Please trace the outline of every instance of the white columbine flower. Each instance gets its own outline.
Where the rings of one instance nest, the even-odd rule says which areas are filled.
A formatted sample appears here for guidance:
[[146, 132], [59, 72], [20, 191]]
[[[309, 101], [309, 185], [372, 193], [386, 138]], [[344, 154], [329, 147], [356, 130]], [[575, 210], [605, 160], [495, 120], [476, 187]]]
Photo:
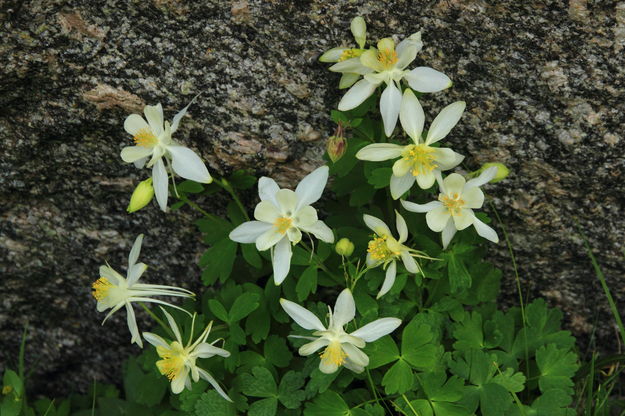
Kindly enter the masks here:
[[[355, 39], [358, 44], [359, 48], [353, 48], [339, 47], [333, 48], [325, 52], [319, 59], [322, 62], [340, 62], [351, 61], [341, 65], [351, 66], [352, 65], [360, 65], [359, 57], [365, 50], [364, 48], [366, 40], [366, 24], [363, 18], [359, 16], [351, 21], [350, 29]], [[354, 84], [360, 77], [360, 73], [344, 72], [342, 75], [339, 85], [340, 89], [348, 88]], [[343, 71], [338, 70], [338, 72], [343, 72]]]
[[375, 232], [376, 237], [368, 243], [368, 253], [366, 258], [366, 262], [369, 267], [375, 267], [381, 265], [386, 269], [385, 279], [377, 296], [378, 299], [388, 292], [393, 286], [396, 276], [396, 260], [401, 259], [406, 269], [411, 273], [422, 272], [418, 264], [413, 257], [432, 259], [425, 254], [425, 253], [412, 249], [402, 244], [408, 239], [408, 229], [405, 220], [396, 210], [396, 227], [399, 233], [399, 239], [395, 239], [387, 225], [382, 220], [364, 213], [363, 219], [368, 228]]
[[496, 233], [492, 228], [481, 221], [474, 214], [473, 209], [481, 208], [484, 201], [484, 195], [479, 187], [490, 181], [497, 173], [497, 167], [491, 167], [482, 172], [478, 177], [467, 181], [460, 174], [452, 173], [443, 180], [439, 172], [437, 177], [440, 193], [437, 200], [422, 205], [402, 200], [401, 202], [405, 209], [409, 211], [421, 213], [427, 212], [426, 219], [429, 228], [436, 232], [442, 232], [443, 248], [447, 247], [457, 230], [462, 230], [473, 225], [479, 235], [495, 243], [499, 241]]
[[[224, 399], [232, 401], [211, 374], [196, 365], [196, 359], [201, 358], [208, 358], [218, 355], [224, 357], [229, 357], [231, 353], [221, 348], [215, 347], [216, 340], [211, 343], [206, 343], [212, 324], [212, 320], [196, 341], [192, 342], [194, 324], [196, 315], [194, 313], [189, 339], [185, 347], [183, 343], [180, 331], [174, 319], [170, 314], [163, 310], [173, 333], [176, 339], [170, 343], [154, 333], [144, 332], [143, 336], [150, 344], [154, 345], [161, 360], [157, 361], [156, 365], [161, 374], [165, 375], [171, 381], [171, 389], [174, 394], [180, 393], [185, 388], [192, 390], [191, 379], [195, 382], [202, 378], [209, 382]], [[191, 378], [188, 377], [191, 371]]]
[[313, 313], [298, 304], [284, 299], [280, 300], [281, 306], [290, 317], [302, 328], [315, 331], [311, 337], [290, 336], [296, 338], [304, 338], [312, 341], [299, 348], [299, 355], [307, 356], [312, 354], [321, 348], [325, 347], [319, 366], [320, 371], [327, 374], [335, 372], [342, 365], [357, 373], [361, 373], [369, 363], [369, 357], [360, 350], [368, 342], [372, 342], [392, 332], [401, 324], [401, 320], [397, 318], [384, 318], [378, 319], [349, 334], [344, 331], [343, 327], [355, 317], [355, 303], [350, 289], [344, 289], [337, 298], [334, 311], [328, 306], [329, 312], [328, 316], [329, 320], [327, 329]]
[[[181, 177], [202, 183], [212, 183], [212, 178], [203, 162], [195, 152], [179, 144], [172, 139], [172, 134], [176, 132], [181, 118], [185, 115], [190, 104], [174, 116], [171, 126], [168, 121], [164, 121], [162, 107], [160, 103], [155, 106], [145, 106], [144, 111], [147, 122], [138, 114], [132, 114], [125, 119], [124, 126], [125, 130], [132, 135], [136, 145], [125, 147], [121, 152], [121, 158], [128, 163], [134, 162], [137, 167], [143, 167], [147, 160], [147, 168], [152, 167], [152, 178], [156, 198], [161, 209], [166, 212], [168, 195], [168, 174], [176, 173]], [[167, 163], [167, 167], [163, 161], [163, 157]]]
[[266, 177], [260, 177], [259, 182], [259, 194], [261, 201], [256, 207], [254, 214], [257, 221], [251, 221], [243, 223], [233, 230], [229, 236], [231, 240], [241, 243], [256, 243], [257, 250], [262, 251], [275, 247], [272, 251], [272, 260], [275, 284], [279, 285], [288, 275], [292, 253], [291, 244], [296, 245], [302, 238], [302, 231], [312, 234], [319, 239], [328, 243], [334, 243], [334, 236], [330, 228], [323, 221], [318, 220], [316, 210], [310, 205], [320, 198], [327, 182], [329, 171], [328, 166], [323, 166], [308, 174], [297, 186], [295, 192], [288, 189], [280, 189], [274, 180]]
[[97, 301], [97, 308], [98, 312], [111, 309], [104, 319], [102, 324], [119, 309], [125, 306], [127, 311], [127, 322], [132, 337], [130, 343], [136, 343], [142, 348], [143, 344], [138, 329], [132, 302], [148, 302], [161, 304], [180, 309], [179, 307], [163, 301], [150, 298], [154, 296], [194, 297], [194, 293], [185, 289], [169, 286], [137, 283], [139, 279], [147, 268], [146, 264], [136, 262], [140, 253], [143, 235], [139, 235], [136, 239], [129, 255], [126, 279], [108, 265], [101, 266], [99, 270], [101, 277], [92, 284], [93, 296]]
[[465, 158], [451, 149], [429, 146], [444, 138], [457, 123], [462, 115], [466, 104], [460, 100], [444, 108], [433, 121], [428, 131], [425, 141], [421, 140], [425, 119], [423, 110], [418, 100], [412, 91], [408, 89], [404, 93], [401, 106], [400, 117], [401, 124], [406, 133], [413, 139], [413, 144], [403, 146], [390, 143], [377, 143], [366, 146], [357, 152], [356, 157], [361, 160], [378, 161], [399, 158], [393, 165], [393, 173], [390, 183], [391, 194], [394, 199], [398, 199], [417, 182], [420, 188], [427, 189], [431, 187], [435, 181], [435, 173], [454, 168]]
[[355, 108], [371, 96], [378, 86], [383, 83], [387, 85], [380, 98], [380, 110], [384, 125], [385, 136], [391, 136], [396, 124], [402, 99], [401, 88], [401, 81], [406, 80], [408, 84], [413, 90], [425, 93], [437, 92], [450, 87], [452, 83], [448, 76], [429, 67], [418, 67], [410, 71], [405, 69], [416, 57], [416, 54], [422, 49], [421, 33], [417, 32], [401, 42], [395, 48], [395, 43], [392, 38], [385, 38], [379, 41], [376, 48], [371, 48], [360, 55], [357, 62], [353, 59], [340, 62], [332, 66], [330, 70], [337, 72], [362, 74], [364, 78], [354, 84], [343, 97], [338, 106], [339, 111], [346, 111]]

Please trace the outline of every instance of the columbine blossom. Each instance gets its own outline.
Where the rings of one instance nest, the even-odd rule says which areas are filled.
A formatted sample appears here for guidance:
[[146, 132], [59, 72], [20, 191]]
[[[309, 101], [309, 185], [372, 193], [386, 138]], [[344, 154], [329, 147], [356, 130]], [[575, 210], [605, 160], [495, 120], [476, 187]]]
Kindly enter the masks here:
[[351, 59], [333, 65], [330, 70], [335, 72], [360, 74], [364, 77], [353, 85], [342, 98], [338, 106], [339, 111], [347, 111], [355, 108], [371, 96], [378, 86], [385, 82], [386, 86], [380, 98], [380, 110], [384, 125], [385, 136], [391, 136], [395, 127], [399, 113], [402, 99], [401, 88], [401, 81], [406, 80], [411, 89], [424, 93], [428, 93], [440, 91], [450, 87], [452, 83], [449, 77], [440, 72], [428, 67], [418, 67], [411, 70], [405, 69], [415, 59], [417, 54], [422, 49], [421, 33], [417, 32], [401, 42], [396, 47], [393, 38], [385, 38], [379, 41], [376, 48], [371, 48], [362, 53], [357, 60]]
[[126, 279], [108, 265], [101, 266], [99, 270], [101, 277], [92, 284], [93, 296], [97, 301], [97, 310], [100, 312], [111, 309], [104, 319], [102, 324], [112, 315], [125, 305], [127, 312], [127, 322], [132, 337], [131, 342], [143, 347], [134, 312], [132, 302], [145, 302], [156, 303], [180, 309], [176, 306], [150, 297], [155, 296], [195, 297], [193, 293], [185, 289], [169, 286], [137, 283], [139, 279], [147, 268], [146, 264], [137, 262], [140, 253], [143, 235], [139, 235], [136, 239], [129, 255]]
[[[150, 344], [154, 345], [161, 360], [157, 361], [156, 365], [160, 373], [166, 376], [171, 381], [171, 389], [174, 394], [180, 393], [185, 388], [192, 390], [191, 379], [195, 382], [202, 378], [209, 382], [224, 399], [232, 401], [211, 374], [196, 365], [196, 359], [201, 358], [208, 358], [218, 355], [222, 357], [229, 357], [231, 353], [214, 345], [218, 340], [209, 343], [205, 342], [212, 326], [212, 320], [207, 326], [197, 340], [193, 343], [193, 330], [196, 316], [194, 313], [189, 340], [184, 346], [179, 328], [171, 315], [163, 310], [173, 333], [176, 339], [170, 343], [154, 333], [144, 332], [143, 336]], [[192, 376], [189, 378], [189, 371]]]
[[461, 101], [456, 102], [444, 108], [433, 121], [427, 133], [426, 139], [422, 141], [422, 135], [425, 119], [423, 110], [418, 100], [412, 91], [408, 89], [404, 92], [401, 106], [400, 117], [401, 124], [404, 130], [412, 139], [414, 143], [405, 146], [389, 143], [377, 143], [366, 146], [357, 152], [356, 157], [361, 160], [378, 161], [399, 158], [393, 165], [393, 173], [390, 183], [391, 194], [394, 199], [398, 199], [417, 182], [420, 188], [427, 189], [431, 187], [435, 181], [435, 173], [454, 168], [462, 161], [464, 157], [448, 148], [433, 147], [431, 145], [443, 139], [458, 122], [465, 108], [465, 103]]
[[342, 365], [357, 373], [361, 373], [369, 363], [369, 357], [360, 350], [368, 342], [372, 342], [394, 331], [401, 323], [400, 319], [391, 317], [378, 319], [349, 334], [345, 332], [343, 327], [355, 318], [355, 303], [350, 289], [344, 289], [337, 298], [333, 312], [328, 304], [328, 324], [327, 328], [323, 325], [316, 315], [298, 304], [284, 299], [279, 300], [285, 312], [302, 328], [315, 331], [312, 337], [290, 336], [296, 338], [304, 338], [312, 341], [299, 348], [299, 355], [308, 356], [325, 346], [324, 352], [320, 355], [321, 359], [319, 366], [320, 371], [324, 373], [333, 373]]
[[376, 267], [380, 265], [386, 270], [385, 279], [377, 296], [378, 299], [388, 292], [393, 286], [396, 276], [397, 264], [396, 266], [397, 259], [401, 259], [406, 269], [411, 273], [422, 272], [418, 264], [413, 257], [430, 258], [424, 253], [410, 248], [402, 244], [408, 239], [408, 229], [405, 220], [396, 210], [396, 227], [399, 233], [399, 239], [395, 239], [387, 225], [382, 220], [364, 213], [363, 219], [368, 228], [375, 232], [376, 236], [368, 244], [368, 253], [366, 258], [366, 262], [369, 267]]
[[440, 193], [437, 200], [422, 205], [402, 200], [402, 204], [406, 210], [421, 213], [426, 212], [426, 221], [429, 228], [436, 232], [442, 232], [443, 247], [446, 248], [457, 231], [465, 229], [472, 224], [479, 235], [495, 243], [499, 241], [497, 234], [494, 230], [476, 217], [473, 210], [483, 207], [484, 195], [479, 187], [490, 181], [497, 173], [497, 167], [491, 167], [482, 172], [478, 177], [467, 181], [460, 174], [452, 173], [443, 180], [439, 172], [437, 177]]
[[168, 195], [168, 175], [175, 173], [181, 177], [202, 183], [212, 183], [212, 178], [202, 160], [195, 152], [179, 144], [172, 139], [172, 134], [176, 132], [181, 119], [187, 112], [188, 106], [175, 115], [171, 124], [164, 120], [162, 107], [160, 103], [155, 106], [146, 106], [143, 111], [148, 122], [138, 114], [132, 114], [125, 119], [124, 126], [125, 130], [132, 136], [136, 146], [126, 146], [121, 152], [121, 158], [128, 163], [133, 163], [140, 168], [147, 164], [147, 168], [152, 167], [152, 178], [156, 198], [161, 209], [166, 212]]
[[295, 245], [302, 239], [302, 232], [310, 233], [321, 240], [330, 243], [334, 243], [334, 236], [331, 229], [322, 221], [318, 220], [316, 210], [310, 205], [320, 198], [327, 182], [329, 171], [328, 166], [322, 166], [303, 178], [294, 191], [287, 189], [280, 189], [274, 180], [266, 177], [261, 177], [259, 181], [259, 194], [261, 201], [255, 208], [254, 216], [257, 221], [251, 221], [243, 223], [233, 230], [229, 236], [231, 240], [241, 243], [255, 243], [258, 250], [262, 251], [272, 248], [272, 260], [275, 284], [279, 285], [288, 275], [292, 253], [291, 244]]
[[[359, 47], [357, 48], [337, 47], [329, 50], [322, 54], [319, 60], [327, 63], [331, 62], [335, 63], [340, 62], [347, 62], [338, 66], [345, 66], [360, 65], [359, 57], [365, 50], [364, 48], [366, 40], [366, 24], [363, 18], [359, 16], [351, 20], [350, 29]], [[350, 88], [360, 77], [360, 73], [344, 72], [339, 83], [339, 89]], [[343, 72], [339, 70], [337, 72]]]

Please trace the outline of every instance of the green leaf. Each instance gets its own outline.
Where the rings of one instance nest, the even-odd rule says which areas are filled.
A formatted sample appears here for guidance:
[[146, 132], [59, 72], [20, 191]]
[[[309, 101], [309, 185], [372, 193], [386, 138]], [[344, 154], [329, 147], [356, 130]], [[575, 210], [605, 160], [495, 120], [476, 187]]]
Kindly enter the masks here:
[[229, 322], [229, 317], [227, 312], [223, 305], [217, 300], [215, 299], [212, 299], [208, 300], [208, 306], [211, 312], [219, 319], [224, 322]]
[[356, 187], [350, 195], [349, 205], [353, 207], [358, 207], [364, 205], [372, 200], [376, 192], [376, 188], [374, 188], [368, 184], [363, 184]]
[[332, 391], [326, 391], [320, 395], [312, 402], [308, 402], [304, 411], [304, 416], [345, 416], [349, 415], [349, 407], [339, 394]]
[[409, 401], [409, 405], [405, 403], [405, 400], [398, 400], [399, 404], [404, 411], [404, 414], [411, 415], [415, 415], [415, 411], [418, 416], [433, 416], [433, 411], [431, 406], [427, 400], [421, 399]]
[[229, 312], [229, 318], [228, 322], [237, 322], [249, 315], [252, 312], [258, 308], [259, 304], [260, 295], [256, 293], [249, 292], [245, 292], [238, 297], [234, 302]]
[[473, 413], [461, 404], [457, 403], [443, 402], [433, 402], [432, 407], [434, 411], [434, 416], [468, 416]]
[[206, 217], [196, 221], [195, 223], [203, 234], [205, 243], [212, 245], [223, 239], [228, 238], [229, 233], [234, 227], [230, 222], [218, 217], [212, 217], [208, 218]]
[[274, 397], [269, 397], [261, 400], [257, 400], [250, 405], [247, 415], [250, 416], [274, 416], [277, 411], [278, 400]]
[[448, 262], [448, 275], [451, 292], [455, 293], [467, 288], [471, 287], [472, 281], [471, 277], [463, 261], [459, 259], [455, 252], [452, 251], [447, 254]]
[[317, 265], [311, 265], [302, 273], [297, 282], [296, 289], [297, 297], [300, 302], [304, 301], [310, 293], [315, 293], [317, 286]]
[[270, 327], [270, 319], [267, 319], [269, 312], [263, 304], [249, 315], [246, 321], [245, 326], [246, 332], [251, 335], [252, 339], [254, 343], [258, 343], [267, 337]]
[[236, 170], [232, 175], [228, 177], [228, 182], [233, 188], [238, 189], [244, 190], [253, 187], [257, 180], [255, 176], [251, 174], [244, 170]]
[[535, 400], [532, 404], [531, 408], [536, 412], [536, 416], [556, 416], [566, 414], [561, 410], [568, 406], [572, 401], [572, 396], [563, 390], [557, 389], [547, 391]]
[[404, 329], [402, 339], [402, 356], [409, 364], [418, 369], [432, 371], [437, 363], [439, 356], [438, 352], [439, 348], [432, 343], [433, 339], [433, 334], [429, 325], [419, 323], [413, 319]]
[[362, 317], [365, 322], [375, 320], [378, 316], [378, 302], [371, 296], [367, 292], [364, 285], [357, 285], [353, 293], [354, 298], [356, 306], [358, 312]]
[[506, 389], [498, 384], [492, 383], [487, 383], [480, 390], [480, 407], [483, 416], [507, 416], [510, 408], [513, 404], [513, 399]]
[[330, 164], [330, 174], [334, 176], [343, 177], [350, 173], [356, 165], [358, 161], [355, 156], [358, 151], [368, 143], [363, 140], [357, 137], [349, 138], [347, 149], [344, 154], [337, 162]]
[[480, 313], [474, 310], [471, 314], [465, 314], [465, 320], [454, 325], [453, 335], [457, 340], [453, 345], [454, 348], [458, 350], [482, 349], [484, 347], [484, 343], [482, 327], [482, 317]]
[[[150, 415], [151, 413], [147, 408], [141, 405], [116, 398], [98, 398], [97, 402], [99, 409], [101, 415], [112, 416], [123, 416]], [[3, 412], [2, 416], [4, 416]]]
[[390, 184], [390, 179], [392, 175], [392, 169], [388, 167], [378, 168], [374, 169], [368, 177], [367, 182], [372, 185], [376, 189], [380, 189], [388, 187]]
[[382, 384], [385, 388], [386, 394], [404, 393], [411, 389], [414, 382], [414, 379], [412, 371], [409, 365], [404, 360], [400, 359], [387, 371], [382, 380]]
[[127, 399], [140, 404], [148, 406], [155, 406], [161, 402], [169, 385], [165, 377], [158, 377], [153, 373], [145, 373], [138, 364], [135, 358], [129, 358], [126, 362], [124, 368], [124, 388]]
[[264, 345], [264, 353], [266, 360], [274, 366], [282, 368], [288, 366], [293, 356], [292, 355], [286, 343], [285, 339], [274, 335], [270, 335]]
[[254, 367], [252, 370], [252, 374], [244, 373], [240, 375], [240, 383], [241, 391], [246, 395], [256, 397], [277, 397], [277, 387], [274, 379], [270, 371], [263, 367]]
[[233, 404], [227, 401], [214, 390], [211, 389], [201, 395], [195, 405], [194, 414], [197, 416], [204, 416], [208, 415], [213, 416], [235, 416], [235, 410]]
[[393, 339], [388, 335], [377, 340], [372, 343], [368, 343], [365, 347], [365, 352], [369, 357], [370, 361], [367, 367], [371, 370], [377, 368], [394, 361], [399, 358], [399, 350]]
[[10, 386], [13, 392], [18, 396], [22, 396], [24, 392], [24, 387], [23, 382], [19, 376], [14, 370], [6, 369], [3, 376], [3, 386]]
[[492, 380], [493, 382], [498, 384], [504, 387], [507, 391], [517, 393], [523, 391], [526, 378], [523, 373], [519, 372], [514, 373], [514, 370], [511, 368], [506, 368], [504, 372], [496, 375]]
[[230, 340], [237, 344], [238, 345], [242, 345], [246, 344], [246, 337], [245, 333], [239, 324], [235, 322], [229, 324]]
[[193, 193], [191, 194], [201, 193], [204, 189], [204, 188], [201, 184], [191, 180], [186, 180], [181, 183], [176, 185], [176, 190], [177, 188], [178, 192], [185, 193]]
[[209, 385], [207, 381], [201, 379], [196, 382], [192, 383], [191, 390], [185, 388], [180, 394], [176, 396], [179, 400], [179, 404], [174, 403], [175, 407], [181, 410], [188, 412], [192, 412], [195, 408], [196, 403], [198, 402]]
[[575, 353], [562, 349], [557, 348], [553, 343], [548, 345], [541, 347], [536, 351], [536, 361], [541, 374], [539, 380], [539, 385], [540, 389], [543, 393], [549, 390], [555, 389], [559, 389], [572, 394], [573, 390], [573, 383], [572, 378], [579, 367], [577, 361], [577, 357]]
[[463, 380], [455, 376], [451, 376], [448, 380], [445, 373], [441, 371], [423, 374], [420, 379], [422, 387], [427, 397], [432, 401], [447, 402], [456, 402], [462, 398], [464, 385]]
[[200, 266], [205, 269], [202, 274], [202, 279], [205, 285], [212, 285], [218, 278], [222, 283], [229, 277], [232, 271], [237, 249], [237, 244], [228, 238], [226, 238], [221, 240], [204, 252], [200, 260]]
[[262, 259], [257, 250], [254, 244], [240, 244], [241, 249], [243, 257], [248, 264], [255, 268], [260, 269], [262, 268], [263, 263]]
[[303, 374], [291, 370], [285, 374], [280, 382], [278, 392], [280, 402], [288, 409], [297, 409], [301, 407], [301, 402], [305, 399], [305, 395], [304, 391], [299, 389], [304, 385], [305, 381]]

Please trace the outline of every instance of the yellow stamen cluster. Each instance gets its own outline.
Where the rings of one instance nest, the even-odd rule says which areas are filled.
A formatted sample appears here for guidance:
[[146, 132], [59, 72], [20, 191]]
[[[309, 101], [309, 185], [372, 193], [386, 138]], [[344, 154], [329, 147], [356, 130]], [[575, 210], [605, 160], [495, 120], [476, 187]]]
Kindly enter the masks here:
[[174, 348], [169, 349], [162, 346], [157, 346], [157, 352], [159, 356], [163, 359], [156, 362], [156, 365], [160, 373], [164, 375], [171, 381], [180, 373], [184, 366], [184, 360], [179, 351], [174, 351]]
[[108, 296], [108, 291], [114, 286], [107, 278], [101, 277], [92, 284], [92, 296], [98, 301], [102, 300]]
[[380, 63], [386, 68], [390, 68], [395, 65], [398, 60], [398, 56], [396, 52], [393, 47], [393, 49], [387, 49], [379, 50], [377, 58]]
[[134, 141], [137, 146], [148, 147], [154, 146], [158, 141], [156, 136], [152, 132], [152, 131], [147, 128], [142, 128], [144, 129], [139, 130], [133, 138]]
[[281, 234], [285, 234], [290, 227], [291, 229], [292, 223], [292, 219], [290, 218], [284, 217], [280, 217], [274, 222], [274, 226], [276, 227], [278, 232]]
[[382, 237], [376, 237], [368, 243], [368, 252], [374, 260], [379, 261], [386, 261], [391, 259], [400, 253], [396, 253], [390, 250], [386, 242], [386, 238]]
[[453, 193], [449, 195], [440, 194], [438, 198], [449, 211], [452, 216], [457, 216], [461, 215], [462, 208], [465, 204], [465, 201], [461, 199], [459, 193]]
[[358, 57], [363, 54], [363, 50], [361, 49], [348, 49], [344, 50], [339, 58], [339, 62]]
[[345, 361], [348, 355], [344, 352], [339, 341], [332, 341], [326, 348], [322, 354], [320, 354], [321, 360], [325, 362], [329, 362], [338, 366], [342, 365]]
[[433, 155], [435, 149], [424, 144], [410, 146], [408, 150], [403, 152], [403, 159], [407, 161], [411, 164], [411, 169], [410, 171], [413, 176], [417, 176], [421, 174], [427, 174], [439, 166], [435, 162], [434, 153]]

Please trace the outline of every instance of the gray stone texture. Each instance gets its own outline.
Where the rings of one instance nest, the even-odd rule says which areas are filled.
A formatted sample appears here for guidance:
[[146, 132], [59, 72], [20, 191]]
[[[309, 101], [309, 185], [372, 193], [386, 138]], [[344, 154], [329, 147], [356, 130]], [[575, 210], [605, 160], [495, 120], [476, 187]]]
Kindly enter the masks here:
[[[0, 4], [0, 54], [3, 72], [0, 76], [0, 369], [15, 362], [22, 329], [28, 321], [27, 364], [35, 371], [29, 385], [34, 393], [60, 394], [86, 389], [93, 379], [118, 382], [122, 360], [139, 349], [130, 346], [123, 311], [102, 327], [89, 288], [105, 260], [122, 272], [135, 235], [146, 233], [142, 260], [150, 265], [145, 281], [198, 288], [200, 271], [196, 263], [204, 247], [192, 221], [198, 216], [188, 208], [165, 216], [154, 206], [129, 216], [124, 210], [134, 186], [148, 174], [122, 162], [118, 152], [131, 141], [123, 129], [124, 117], [148, 104], [162, 103], [168, 120], [201, 91], [176, 138], [200, 153], [216, 176], [244, 166], [278, 178], [283, 185], [291, 184], [322, 163], [325, 140], [333, 128], [327, 115], [340, 99], [337, 76], [316, 60], [320, 53], [334, 46], [352, 44], [349, 22], [356, 14], [365, 16], [371, 41], [393, 34], [400, 39], [422, 29], [424, 47], [413, 66], [426, 65], [447, 73], [455, 82], [452, 89], [422, 99], [428, 121], [445, 105], [460, 99], [467, 101], [467, 111], [446, 142], [467, 157], [463, 167], [469, 171], [488, 161], [502, 161], [513, 171], [508, 180], [487, 189], [508, 229], [517, 258], [523, 289], [532, 297], [542, 296], [565, 311], [566, 324], [580, 339], [583, 353], [594, 330], [604, 351], [615, 352], [618, 348], [613, 321], [576, 229], [576, 220], [587, 235], [624, 313], [623, 245], [625, 230], [623, 216], [625, 129], [625, 2], [574, 0], [567, 1], [469, 0], [312, 1], [52, 0], [6, 0]], [[490, 258], [505, 271], [503, 303], [510, 305], [517, 301], [513, 271], [505, 243], [490, 246]], [[207, 210], [220, 211], [225, 197], [199, 201]], [[140, 311], [140, 324], [145, 330], [150, 323]], [[246, 202], [255, 202], [252, 192]]]

